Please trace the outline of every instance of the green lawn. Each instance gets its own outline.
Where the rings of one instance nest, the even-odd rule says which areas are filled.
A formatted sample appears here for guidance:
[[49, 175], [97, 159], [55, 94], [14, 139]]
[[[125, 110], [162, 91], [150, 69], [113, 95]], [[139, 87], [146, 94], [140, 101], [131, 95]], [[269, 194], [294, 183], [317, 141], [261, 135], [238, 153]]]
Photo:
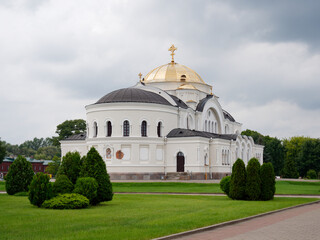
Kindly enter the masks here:
[[0, 224], [1, 240], [26, 239], [31, 239], [35, 240], [40, 239], [75, 239], [79, 240], [84, 239], [149, 239], [174, 233], [188, 230], [230, 220], [240, 218], [294, 205], [314, 201], [314, 199], [292, 198], [277, 198], [272, 201], [263, 202], [247, 201], [234, 201], [224, 197], [200, 196], [162, 195], [115, 195], [113, 201], [104, 203], [98, 206], [80, 210], [50, 210], [38, 208], [31, 205], [26, 197], [18, 197], [1, 194], [0, 199], [1, 213]]
[[160, 192], [193, 193], [223, 193], [220, 188], [219, 184], [207, 183], [194, 183], [174, 182], [113, 182], [113, 191], [116, 192]]
[[0, 181], [0, 191], [5, 191], [5, 182], [4, 181]]
[[[113, 182], [113, 188], [114, 192], [171, 192], [202, 193], [222, 193], [219, 184], [211, 183], [190, 183], [168, 182], [134, 182], [130, 183], [126, 182]], [[276, 194], [299, 194], [320, 195], [320, 182], [307, 182], [285, 181], [276, 181]], [[1, 181], [0, 184], [0, 191], [5, 191], [5, 182]]]
[[297, 194], [316, 195], [320, 195], [320, 181], [318, 182], [307, 182], [287, 181], [277, 181], [276, 184], [276, 194]]
[[[113, 182], [113, 188], [114, 192], [171, 192], [200, 193], [222, 193], [218, 183], [191, 183], [169, 182]], [[301, 194], [320, 195], [320, 182], [306, 182], [284, 181], [276, 181], [276, 194]]]

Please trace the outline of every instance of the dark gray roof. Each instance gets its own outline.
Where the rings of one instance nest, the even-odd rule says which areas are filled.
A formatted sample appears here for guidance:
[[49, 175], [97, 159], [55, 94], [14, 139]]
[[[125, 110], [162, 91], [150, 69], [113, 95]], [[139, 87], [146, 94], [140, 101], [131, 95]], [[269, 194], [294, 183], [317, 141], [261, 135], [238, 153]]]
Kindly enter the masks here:
[[196, 111], [202, 112], [205, 105], [207, 101], [213, 97], [213, 95], [207, 95], [206, 97], [200, 100], [196, 108]]
[[197, 137], [212, 138], [216, 138], [230, 140], [236, 140], [237, 136], [236, 134], [220, 134], [212, 133], [201, 131], [191, 130], [189, 129], [175, 128], [168, 133], [167, 138], [186, 137]]
[[176, 103], [178, 107], [180, 107], [186, 109], [188, 108], [187, 104], [177, 97], [173, 95], [171, 95], [169, 94]]
[[167, 105], [171, 105], [165, 98], [158, 94], [153, 92], [147, 91], [138, 88], [128, 87], [130, 88], [125, 88], [113, 91], [113, 92], [107, 94], [96, 102], [96, 104], [106, 103], [127, 102], [134, 102], [149, 103], [153, 103]]
[[229, 119], [231, 122], [235, 122], [235, 120], [232, 116], [231, 114], [224, 110], [223, 111], [224, 117], [225, 119]]
[[73, 135], [66, 138], [67, 139], [65, 139], [61, 141], [68, 140], [66, 141], [81, 140], [85, 140], [86, 138], [86, 132], [83, 133], [77, 134], [75, 134]]
[[[214, 96], [212, 95], [207, 95], [206, 97], [200, 100], [197, 106], [196, 111], [202, 112], [206, 103], [208, 103], [206, 102]], [[232, 116], [231, 114], [224, 110], [223, 111], [224, 117], [225, 119], [229, 119], [230, 121], [235, 122], [235, 120]]]

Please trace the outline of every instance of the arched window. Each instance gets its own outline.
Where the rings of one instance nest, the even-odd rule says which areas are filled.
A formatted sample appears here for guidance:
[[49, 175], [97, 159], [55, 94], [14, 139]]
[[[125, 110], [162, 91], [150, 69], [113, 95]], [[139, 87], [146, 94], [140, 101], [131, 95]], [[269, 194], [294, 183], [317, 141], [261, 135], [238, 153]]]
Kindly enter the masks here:
[[97, 137], [98, 133], [98, 127], [97, 122], [94, 122], [93, 127], [93, 137]]
[[162, 126], [162, 122], [158, 122], [157, 129], [157, 133], [158, 137], [161, 137], [162, 135], [162, 128], [161, 130]]
[[129, 136], [130, 132], [130, 125], [128, 120], [125, 120], [123, 123], [123, 136]]
[[106, 134], [107, 137], [111, 137], [112, 133], [112, 123], [109, 121], [107, 121], [106, 128], [107, 131]]
[[225, 152], [226, 151], [222, 150], [222, 165], [225, 165]]
[[147, 135], [147, 122], [146, 121], [142, 121], [141, 128], [141, 136], [146, 137]]
[[217, 122], [215, 122], [215, 133], [218, 133], [217, 124]]
[[214, 133], [214, 122], [212, 122], [211, 125], [211, 132]]
[[204, 129], [204, 131], [207, 131], [207, 120], [205, 120]]

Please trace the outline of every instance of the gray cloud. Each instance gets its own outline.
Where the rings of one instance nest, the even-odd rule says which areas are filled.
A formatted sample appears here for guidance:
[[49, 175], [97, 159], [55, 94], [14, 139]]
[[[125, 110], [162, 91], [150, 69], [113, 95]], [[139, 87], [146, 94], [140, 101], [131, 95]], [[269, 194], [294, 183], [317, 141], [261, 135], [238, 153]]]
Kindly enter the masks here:
[[[296, 112], [288, 124], [301, 124], [301, 114], [311, 115], [320, 122], [317, 114], [320, 104], [320, 97], [316, 90], [320, 88], [319, 80], [320, 75], [319, 30], [317, 24], [320, 19], [318, 1], [191, 1], [74, 1], [22, 1], [0, 1], [0, 27], [5, 34], [0, 39], [0, 80], [1, 86], [0, 109], [7, 117], [1, 119], [0, 137], [12, 143], [19, 143], [35, 136], [49, 136], [54, 134], [55, 127], [59, 122], [76, 117], [85, 117], [84, 105], [91, 104], [110, 91], [137, 83], [139, 71], [145, 75], [154, 68], [171, 60], [167, 49], [173, 43], [177, 46], [176, 61], [192, 68], [198, 72], [206, 82], [213, 85], [214, 92], [219, 96], [221, 101], [235, 117], [252, 128], [270, 135], [279, 134], [279, 137], [303, 134], [320, 134], [309, 129], [320, 126], [307, 123], [299, 129], [278, 130], [288, 114], [284, 109], [288, 107]], [[282, 105], [282, 111], [277, 112], [277, 118], [271, 119], [268, 111], [277, 105]], [[18, 131], [12, 132], [7, 126], [11, 124], [15, 125]], [[251, 113], [257, 118], [252, 124]]]

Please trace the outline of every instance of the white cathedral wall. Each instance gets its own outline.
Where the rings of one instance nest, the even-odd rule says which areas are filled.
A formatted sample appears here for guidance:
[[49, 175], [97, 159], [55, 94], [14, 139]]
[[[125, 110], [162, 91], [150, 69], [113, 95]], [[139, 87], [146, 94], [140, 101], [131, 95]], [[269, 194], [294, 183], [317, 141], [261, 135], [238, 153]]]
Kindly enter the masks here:
[[177, 155], [180, 151], [184, 154], [185, 160], [185, 172], [205, 172], [205, 167], [204, 156], [208, 149], [209, 139], [198, 137], [186, 137], [182, 138], [168, 138], [165, 148], [166, 156], [165, 154], [166, 159], [165, 162], [166, 168], [166, 172], [177, 172]]
[[84, 141], [80, 140], [75, 140], [77, 141], [61, 141], [61, 156], [65, 156], [67, 152], [79, 152], [81, 156], [83, 156], [87, 154], [88, 150], [87, 145], [85, 139]]
[[106, 122], [111, 120], [112, 126], [112, 137], [123, 137], [123, 121], [128, 120], [130, 124], [130, 137], [141, 137], [141, 124], [143, 120], [147, 121], [147, 137], [157, 137], [157, 125], [160, 120], [162, 123], [162, 136], [167, 135], [172, 129], [177, 128], [178, 108], [159, 104], [137, 103], [113, 103], [111, 104], [96, 104], [87, 106], [87, 123], [89, 127], [89, 138], [93, 138], [93, 123], [97, 122], [99, 128], [97, 138], [102, 138], [106, 136]]

